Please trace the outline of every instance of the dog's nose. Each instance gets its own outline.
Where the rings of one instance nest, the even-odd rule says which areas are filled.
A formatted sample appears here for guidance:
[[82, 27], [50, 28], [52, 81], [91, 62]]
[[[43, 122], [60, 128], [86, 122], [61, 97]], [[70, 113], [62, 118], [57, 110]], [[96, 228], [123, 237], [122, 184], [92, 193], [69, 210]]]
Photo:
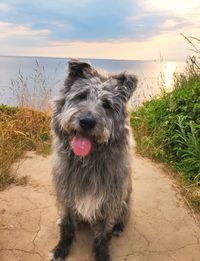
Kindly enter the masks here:
[[81, 128], [85, 130], [89, 130], [95, 127], [96, 123], [97, 122], [93, 119], [95, 118], [87, 117], [86, 118], [80, 119], [79, 122]]

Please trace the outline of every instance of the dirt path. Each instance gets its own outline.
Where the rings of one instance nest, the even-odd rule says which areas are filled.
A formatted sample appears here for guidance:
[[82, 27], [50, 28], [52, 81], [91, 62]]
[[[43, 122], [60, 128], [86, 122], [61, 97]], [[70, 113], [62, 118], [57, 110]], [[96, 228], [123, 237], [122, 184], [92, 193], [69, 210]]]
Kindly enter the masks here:
[[[133, 207], [130, 221], [125, 231], [121, 237], [112, 239], [111, 246], [111, 253], [113, 261], [199, 261], [200, 259], [200, 228], [192, 213], [188, 210], [172, 181], [160, 168], [150, 161], [134, 154], [133, 161], [133, 182], [134, 188], [133, 197]], [[58, 237], [58, 226], [56, 225], [57, 213], [51, 183], [51, 161], [50, 157], [46, 158], [29, 153], [29, 157], [21, 163], [18, 169], [19, 175], [27, 175], [31, 179], [26, 187], [14, 186], [0, 193], [0, 261], [37, 261], [48, 260], [48, 252], [53, 248], [57, 241]], [[89, 261], [91, 256], [92, 237], [89, 232], [82, 229], [77, 233], [77, 239], [73, 246], [69, 261]]]

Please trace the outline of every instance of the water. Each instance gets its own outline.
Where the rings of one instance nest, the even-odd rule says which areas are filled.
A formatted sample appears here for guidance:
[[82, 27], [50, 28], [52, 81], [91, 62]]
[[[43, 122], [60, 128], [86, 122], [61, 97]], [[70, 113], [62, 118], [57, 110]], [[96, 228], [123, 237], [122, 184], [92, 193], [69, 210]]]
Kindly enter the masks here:
[[[24, 79], [27, 77], [28, 88], [33, 87], [34, 74], [36, 74], [35, 68], [37, 68], [36, 61], [37, 60], [41, 71], [45, 79], [45, 85], [52, 90], [52, 95], [55, 96], [63, 83], [67, 72], [67, 59], [59, 58], [45, 58], [23, 57], [0, 57], [0, 104], [2, 103], [10, 105], [16, 105], [17, 101], [16, 94], [13, 94], [11, 81], [19, 80], [19, 74], [23, 75]], [[139, 79], [139, 85], [136, 93], [131, 103], [140, 104], [145, 100], [158, 94], [159, 94], [163, 79], [167, 90], [172, 90], [173, 76], [174, 72], [180, 72], [184, 70], [185, 64], [178, 62], [167, 62], [145, 61], [139, 61], [117, 60], [95, 59], [83, 59], [89, 62], [96, 67], [104, 69], [112, 73], [118, 73], [124, 71], [136, 74]]]

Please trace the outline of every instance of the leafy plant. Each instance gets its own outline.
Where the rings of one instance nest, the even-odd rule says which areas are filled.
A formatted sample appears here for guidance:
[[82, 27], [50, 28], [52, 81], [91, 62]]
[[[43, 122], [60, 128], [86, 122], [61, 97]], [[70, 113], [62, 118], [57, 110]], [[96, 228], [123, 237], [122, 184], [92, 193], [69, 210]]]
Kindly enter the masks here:
[[200, 96], [200, 73], [197, 67], [192, 69], [193, 65], [194, 64], [188, 63], [186, 70], [183, 74], [175, 75], [174, 82], [174, 90], [170, 93], [165, 93], [161, 96], [145, 103], [139, 108], [132, 112], [131, 117], [131, 123], [136, 141], [138, 151], [144, 155], [169, 164], [176, 170], [183, 173], [186, 180], [193, 183], [198, 183], [200, 179]]

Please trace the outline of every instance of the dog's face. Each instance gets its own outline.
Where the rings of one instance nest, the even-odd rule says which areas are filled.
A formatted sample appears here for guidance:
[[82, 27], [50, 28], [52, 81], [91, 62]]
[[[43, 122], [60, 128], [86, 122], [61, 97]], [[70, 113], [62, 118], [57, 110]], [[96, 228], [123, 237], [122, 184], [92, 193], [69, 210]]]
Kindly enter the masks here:
[[[71, 135], [72, 139], [72, 147], [82, 146], [85, 150], [86, 155], [95, 144], [107, 143], [111, 137], [115, 138], [117, 132], [124, 128], [126, 116], [126, 104], [136, 87], [137, 83], [137, 77], [125, 73], [118, 75], [106, 77], [101, 75], [92, 67], [88, 63], [74, 62], [70, 61], [69, 64], [69, 72], [65, 83], [65, 87], [62, 99], [62, 107], [56, 117], [60, 127]], [[60, 100], [56, 106], [61, 106]], [[75, 155], [76, 153], [76, 147], [75, 149]], [[82, 155], [84, 157], [84, 151]]]

